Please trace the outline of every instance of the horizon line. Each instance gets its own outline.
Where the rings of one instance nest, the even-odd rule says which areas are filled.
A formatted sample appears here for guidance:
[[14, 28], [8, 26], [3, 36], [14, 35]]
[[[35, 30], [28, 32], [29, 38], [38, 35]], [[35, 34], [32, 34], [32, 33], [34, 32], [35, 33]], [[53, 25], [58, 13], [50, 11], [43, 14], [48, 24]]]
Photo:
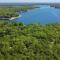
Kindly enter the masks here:
[[0, 2], [1, 3], [60, 3], [60, 2]]

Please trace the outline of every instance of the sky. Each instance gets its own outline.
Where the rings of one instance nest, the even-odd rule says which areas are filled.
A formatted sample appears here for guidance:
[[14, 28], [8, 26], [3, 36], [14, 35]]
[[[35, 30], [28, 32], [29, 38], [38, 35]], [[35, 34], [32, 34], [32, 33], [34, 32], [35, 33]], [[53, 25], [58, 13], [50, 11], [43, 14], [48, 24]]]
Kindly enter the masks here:
[[37, 3], [42, 2], [60, 2], [60, 0], [0, 0], [0, 3], [15, 3], [13, 2], [18, 3], [29, 2], [33, 2], [31, 3], [35, 2], [39, 2]]

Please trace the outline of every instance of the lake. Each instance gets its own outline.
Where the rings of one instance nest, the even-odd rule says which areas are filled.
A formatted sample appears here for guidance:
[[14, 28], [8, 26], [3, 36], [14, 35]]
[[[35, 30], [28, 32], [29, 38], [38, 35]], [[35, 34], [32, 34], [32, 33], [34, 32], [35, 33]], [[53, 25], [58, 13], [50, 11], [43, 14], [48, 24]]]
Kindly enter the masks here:
[[59, 9], [52, 7], [51, 7], [47, 5], [36, 5], [40, 8], [31, 9], [33, 10], [28, 10], [27, 12], [21, 13], [20, 12], [21, 15], [22, 16], [15, 21], [19, 22], [23, 22], [25, 24], [30, 24], [35, 23], [46, 24], [53, 23], [60, 22], [60, 9]]

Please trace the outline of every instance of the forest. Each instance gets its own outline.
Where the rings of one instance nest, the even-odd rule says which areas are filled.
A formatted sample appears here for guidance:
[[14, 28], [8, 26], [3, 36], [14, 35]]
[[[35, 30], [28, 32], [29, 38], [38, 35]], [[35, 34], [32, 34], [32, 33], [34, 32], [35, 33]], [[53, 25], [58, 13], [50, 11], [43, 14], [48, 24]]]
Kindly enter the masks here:
[[38, 24], [30, 24], [26, 25], [20, 22], [9, 23], [7, 22], [0, 22], [0, 60], [60, 60], [60, 23], [48, 24], [44, 25]]
[[8, 18], [15, 17], [19, 16], [19, 15], [21, 12], [22, 11], [26, 12], [27, 10], [35, 8], [32, 6], [24, 5], [26, 6], [23, 5], [21, 6], [0, 6], [0, 18], [3, 17], [4, 18]]
[[60, 9], [60, 4], [56, 4], [58, 3], [54, 4], [50, 4], [50, 6], [56, 8]]

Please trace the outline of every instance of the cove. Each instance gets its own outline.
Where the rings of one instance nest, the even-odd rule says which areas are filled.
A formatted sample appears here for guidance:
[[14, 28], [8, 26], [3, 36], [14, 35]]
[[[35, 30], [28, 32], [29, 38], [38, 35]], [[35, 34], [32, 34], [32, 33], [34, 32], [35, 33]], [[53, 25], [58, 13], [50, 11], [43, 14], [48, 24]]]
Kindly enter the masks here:
[[28, 12], [20, 13], [22, 16], [20, 18], [16, 19], [16, 22], [23, 22], [25, 24], [30, 24], [35, 23], [46, 24], [53, 23], [60, 22], [60, 9], [56, 9], [58, 8], [51, 7], [47, 5], [36, 5], [40, 8], [31, 9], [33, 10], [30, 10], [26, 11]]

